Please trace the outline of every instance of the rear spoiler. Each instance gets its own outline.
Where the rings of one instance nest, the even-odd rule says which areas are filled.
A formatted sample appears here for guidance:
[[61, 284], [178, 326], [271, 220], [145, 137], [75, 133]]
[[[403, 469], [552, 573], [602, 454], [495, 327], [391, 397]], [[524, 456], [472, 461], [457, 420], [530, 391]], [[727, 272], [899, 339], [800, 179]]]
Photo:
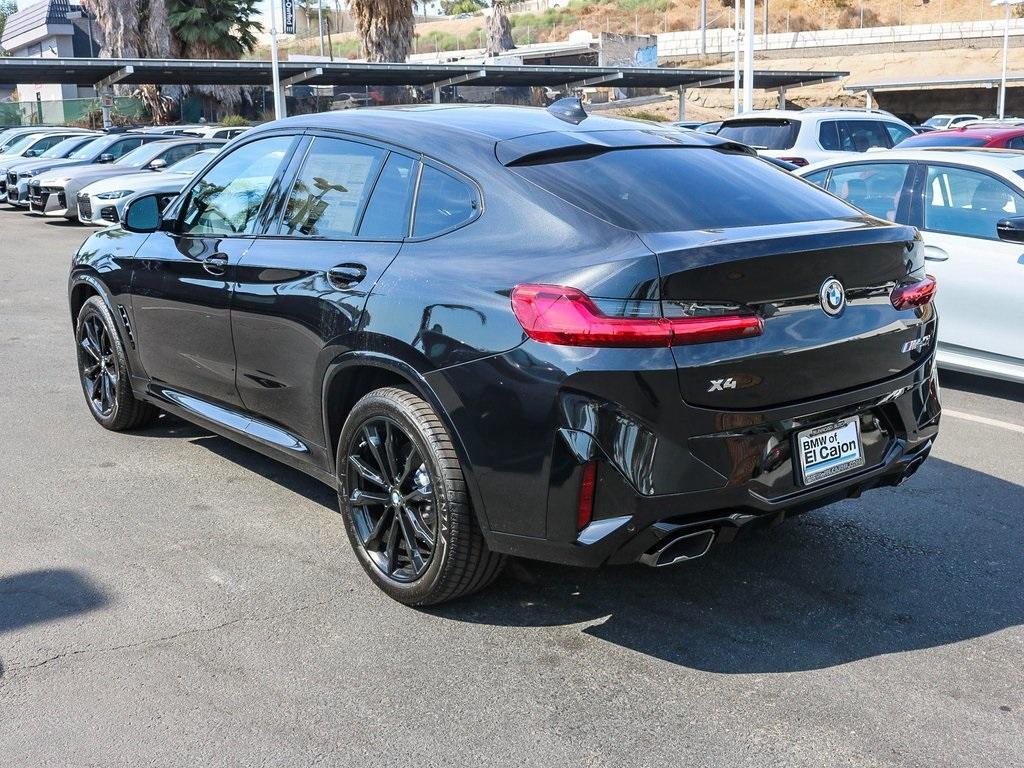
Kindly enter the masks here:
[[618, 130], [582, 131], [552, 131], [533, 134], [496, 142], [495, 153], [498, 161], [506, 166], [515, 166], [583, 158], [621, 149], [686, 147], [714, 149], [718, 151], [756, 156], [756, 152], [748, 146], [712, 135], [669, 129], [648, 128], [636, 129], [631, 128]]

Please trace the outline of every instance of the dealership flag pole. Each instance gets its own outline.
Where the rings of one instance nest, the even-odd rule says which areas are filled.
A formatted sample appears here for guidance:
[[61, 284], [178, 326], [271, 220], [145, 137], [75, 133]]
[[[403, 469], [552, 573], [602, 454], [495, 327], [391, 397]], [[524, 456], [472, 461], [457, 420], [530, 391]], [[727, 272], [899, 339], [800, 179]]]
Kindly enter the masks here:
[[744, 92], [744, 112], [753, 112], [753, 75], [755, 0], [745, 0], [745, 13], [746, 17], [744, 25], [746, 55], [745, 55], [743, 80]]
[[1020, 5], [1024, 0], [993, 0], [992, 3], [993, 8], [1003, 4], [1004, 8], [1004, 35], [1002, 57], [1002, 71], [999, 91], [998, 96], [998, 117], [1002, 120], [1005, 116], [1006, 86], [1008, 53], [1008, 44], [1010, 21], [1010, 5]]
[[733, 98], [734, 116], [739, 114], [740, 109], [739, 105], [740, 69], [740, 0], [735, 0], [734, 5], [734, 65]]

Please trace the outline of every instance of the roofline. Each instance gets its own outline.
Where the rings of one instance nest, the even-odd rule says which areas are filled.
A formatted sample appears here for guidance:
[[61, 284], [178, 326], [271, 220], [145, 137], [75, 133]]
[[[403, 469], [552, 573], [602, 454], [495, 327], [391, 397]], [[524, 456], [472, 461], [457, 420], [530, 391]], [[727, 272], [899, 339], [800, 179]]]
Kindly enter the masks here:
[[[861, 83], [852, 83], [844, 86], [844, 90], [851, 93], [866, 91], [903, 90], [908, 90], [946, 86], [950, 87], [963, 86], [994, 87], [998, 85], [1002, 76], [998, 73], [990, 75], [976, 76], [958, 76], [942, 78], [930, 78], [899, 80], [890, 80]], [[1024, 83], [1024, 73], [1008, 73], [1006, 79], [1008, 83]]]

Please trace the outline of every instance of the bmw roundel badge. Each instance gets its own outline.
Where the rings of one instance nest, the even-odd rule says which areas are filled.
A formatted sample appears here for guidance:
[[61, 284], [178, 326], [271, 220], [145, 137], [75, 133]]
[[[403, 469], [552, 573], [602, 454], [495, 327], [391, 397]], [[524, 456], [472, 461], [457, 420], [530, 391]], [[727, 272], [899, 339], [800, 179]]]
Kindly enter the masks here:
[[843, 311], [846, 305], [846, 296], [843, 284], [837, 278], [831, 277], [824, 281], [819, 290], [819, 296], [820, 304], [824, 312], [831, 316], [837, 316]]

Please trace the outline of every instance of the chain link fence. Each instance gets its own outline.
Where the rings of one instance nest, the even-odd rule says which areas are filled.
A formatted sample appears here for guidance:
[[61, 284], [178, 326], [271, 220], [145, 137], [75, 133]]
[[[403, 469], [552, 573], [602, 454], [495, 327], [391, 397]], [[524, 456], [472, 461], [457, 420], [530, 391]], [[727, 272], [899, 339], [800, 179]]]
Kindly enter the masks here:
[[[99, 97], [61, 100], [10, 102], [0, 103], [0, 126], [65, 125], [94, 128], [102, 128], [101, 103]], [[112, 112], [112, 118], [115, 124], [136, 123], [144, 119], [147, 113], [142, 101], [132, 97], [115, 97]]]

